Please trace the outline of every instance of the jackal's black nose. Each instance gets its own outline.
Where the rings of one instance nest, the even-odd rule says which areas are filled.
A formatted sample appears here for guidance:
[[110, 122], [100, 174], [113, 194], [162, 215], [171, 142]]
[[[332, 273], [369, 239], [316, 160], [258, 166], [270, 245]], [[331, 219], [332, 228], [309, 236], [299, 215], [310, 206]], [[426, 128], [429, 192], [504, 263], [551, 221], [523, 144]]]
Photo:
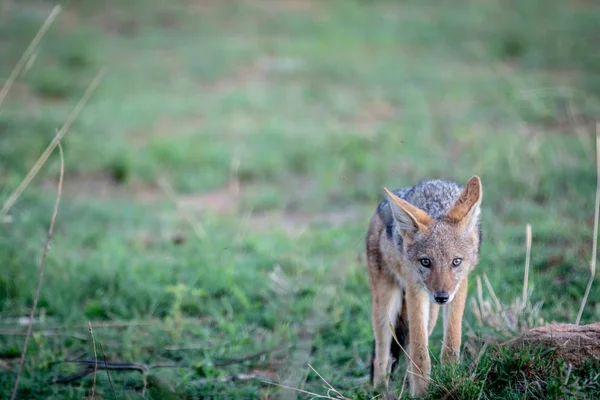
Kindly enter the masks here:
[[437, 303], [442, 304], [446, 303], [449, 299], [449, 295], [448, 293], [444, 291], [445, 292], [437, 292], [434, 294], [434, 298]]

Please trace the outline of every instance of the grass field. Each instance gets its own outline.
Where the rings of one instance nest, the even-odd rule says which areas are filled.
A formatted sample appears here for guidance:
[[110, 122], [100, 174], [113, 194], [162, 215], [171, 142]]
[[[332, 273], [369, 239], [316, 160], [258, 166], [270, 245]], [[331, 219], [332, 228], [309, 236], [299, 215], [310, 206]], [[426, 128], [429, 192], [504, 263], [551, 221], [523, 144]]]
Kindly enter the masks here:
[[[510, 352], [490, 346], [480, 355], [481, 343], [545, 322], [574, 322], [589, 277], [596, 180], [594, 128], [600, 100], [599, 4], [583, 1], [432, 1], [200, 0], [106, 2], [68, 1], [0, 108], [0, 205], [23, 179], [100, 69], [106, 67], [105, 77], [63, 141], [66, 168], [64, 188], [19, 393], [20, 399], [83, 398], [95, 390], [96, 398], [114, 398], [106, 371], [64, 385], [51, 380], [77, 373], [82, 367], [66, 360], [94, 360], [94, 348], [109, 361], [144, 364], [143, 371], [109, 371], [118, 399], [311, 398], [265, 381], [326, 395], [325, 384], [308, 364], [346, 398], [369, 399], [376, 395], [368, 384], [372, 339], [364, 241], [368, 222], [386, 187], [395, 188], [433, 177], [464, 182], [475, 173], [482, 178], [484, 239], [480, 264], [473, 275], [465, 318], [463, 361], [458, 367], [438, 368], [441, 322], [431, 337], [434, 382], [431, 399], [590, 398], [600, 395], [600, 361], [571, 370], [544, 348]], [[7, 399], [12, 391], [55, 197], [60, 163], [56, 152], [0, 225], [0, 397]], [[3, 83], [50, 11], [54, 3], [4, 0], [0, 18], [0, 79]], [[508, 306], [521, 296], [525, 259], [525, 226], [530, 223], [533, 231], [528, 306], [516, 327], [499, 326], [478, 315], [476, 276], [487, 277], [500, 301]], [[600, 321], [600, 290], [595, 281], [581, 323]], [[401, 392], [403, 369], [394, 378], [395, 392]], [[484, 283], [483, 301], [493, 299]]]

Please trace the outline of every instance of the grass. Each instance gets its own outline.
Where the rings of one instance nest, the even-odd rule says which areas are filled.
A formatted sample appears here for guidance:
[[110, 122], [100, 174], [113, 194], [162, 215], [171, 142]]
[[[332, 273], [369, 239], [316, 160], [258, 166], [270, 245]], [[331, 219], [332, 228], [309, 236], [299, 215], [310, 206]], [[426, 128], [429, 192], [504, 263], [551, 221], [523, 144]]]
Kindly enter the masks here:
[[[0, 108], [0, 201], [16, 188], [101, 67], [108, 67], [101, 84], [64, 139], [65, 171], [64, 189], [38, 306], [39, 312], [19, 389], [19, 398], [80, 398], [92, 393], [93, 375], [69, 385], [48, 383], [50, 379], [78, 372], [76, 364], [61, 362], [71, 358], [95, 359], [88, 324], [91, 320], [100, 363], [102, 343], [107, 360], [146, 364], [146, 373], [110, 371], [118, 398], [247, 398], [297, 394], [263, 382], [276, 382], [323, 394], [324, 381], [308, 367], [308, 363], [347, 398], [374, 397], [367, 381], [371, 348], [370, 299], [363, 251], [367, 223], [386, 187], [395, 188], [438, 176], [464, 182], [475, 173], [484, 184], [482, 260], [475, 274], [486, 274], [501, 302], [510, 303], [522, 295], [526, 224], [533, 226], [528, 298], [532, 305], [543, 302], [539, 317], [546, 321], [574, 322], [587, 284], [591, 250], [596, 170], [592, 121], [599, 107], [598, 56], [591, 39], [598, 36], [597, 4], [562, 4], [482, 2], [464, 7], [410, 1], [242, 2], [176, 1], [170, 5], [139, 0], [100, 8], [91, 1], [69, 2], [45, 36], [35, 57]], [[0, 227], [0, 392], [5, 398], [12, 389], [25, 326], [18, 320], [31, 312], [41, 251], [51, 217], [60, 163], [54, 154]], [[477, 354], [465, 351], [463, 363], [453, 368], [437, 368], [441, 336], [440, 323], [431, 339], [435, 383], [431, 397], [470, 399], [596, 397], [599, 366], [592, 362], [572, 371], [539, 348], [513, 353], [489, 348], [470, 369]], [[5, 79], [53, 6], [44, 2], [13, 2], [9, 17], [0, 24], [0, 79]], [[467, 306], [465, 321], [467, 337], [499, 336]], [[600, 320], [599, 288], [593, 285], [581, 323]], [[97, 371], [96, 396], [112, 397], [106, 371]], [[160, 178], [172, 185], [175, 200], [163, 193]], [[476, 279], [471, 280], [470, 298], [477, 297]], [[399, 393], [403, 374], [398, 373], [393, 383]], [[208, 235], [196, 235], [190, 225], [202, 228]], [[264, 350], [262, 356], [241, 360]]]

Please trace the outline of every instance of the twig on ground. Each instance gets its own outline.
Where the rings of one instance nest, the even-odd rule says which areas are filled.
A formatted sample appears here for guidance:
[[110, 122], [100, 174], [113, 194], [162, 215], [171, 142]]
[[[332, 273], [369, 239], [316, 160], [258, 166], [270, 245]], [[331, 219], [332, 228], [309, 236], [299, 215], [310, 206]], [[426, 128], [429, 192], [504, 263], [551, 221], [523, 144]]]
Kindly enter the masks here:
[[[44, 330], [42, 331], [37, 331], [36, 334], [47, 337], [55, 337], [59, 336], [70, 337], [79, 340], [83, 341], [87, 341], [88, 337], [81, 334], [75, 333], [67, 333], [50, 330]], [[0, 330], [0, 336], [26, 336], [28, 331], [14, 330]]]
[[94, 373], [93, 380], [92, 391], [90, 399], [94, 400], [95, 394], [95, 390], [97, 374], [98, 363], [96, 347], [95, 342], [95, 340], [92, 327], [91, 322], [88, 321], [90, 334], [91, 335], [93, 347], [95, 365], [94, 363]]
[[[100, 361], [98, 364], [98, 370], [127, 371], [139, 371], [144, 377], [148, 372], [149, 370], [159, 368], [178, 368], [191, 369], [195, 367], [191, 366], [176, 364], [158, 364], [146, 365], [137, 363], [105, 362]], [[69, 384], [81, 379], [93, 373], [95, 364], [94, 360], [80, 360], [71, 362], [82, 365], [86, 368], [76, 374], [54, 378], [50, 383], [59, 384]], [[216, 378], [214, 379], [208, 378], [204, 380], [205, 382], [216, 380], [224, 382], [238, 380], [246, 380], [258, 378], [264, 378], [264, 376], [260, 374], [240, 374]]]
[[[118, 399], [109, 371], [109, 369], [106, 369], [106, 371], [109, 382], [110, 387], [113, 393], [114, 399], [117, 400], [119, 400]], [[103, 359], [106, 366], [106, 357], [102, 343], [101, 341], [100, 344], [101, 350], [103, 357]]]
[[[217, 378], [216, 379], [216, 380], [220, 382], [241, 381], [256, 379], [264, 379], [267, 375], [255, 373], [252, 373], [248, 374], [240, 374], [225, 376]], [[215, 379], [207, 378], [200, 381], [203, 382], [207, 382], [214, 381]]]
[[222, 367], [241, 363], [259, 358], [276, 350], [278, 348], [273, 348], [266, 350], [260, 351], [250, 355], [239, 358], [223, 359], [225, 360], [217, 361], [213, 364], [218, 367]]
[[590, 264], [590, 278], [587, 285], [585, 293], [580, 306], [575, 324], [579, 325], [593, 282], [595, 278], [597, 253], [598, 229], [598, 225], [600, 206], [600, 132], [598, 132], [600, 124], [599, 122], [596, 126], [596, 144], [597, 166], [597, 183], [596, 196], [593, 235], [592, 257]]
[[104, 74], [105, 70], [103, 68], [96, 76], [89, 86], [79, 102], [75, 107], [62, 126], [51, 143], [48, 146], [30, 170], [25, 178], [15, 190], [11, 194], [4, 203], [0, 211], [0, 221], [4, 217], [36, 175], [45, 163], [49, 156], [68, 131], [75, 119], [81, 111], [99, 84]]
[[11, 72], [3, 87], [0, 91], [0, 105], [2, 104], [8, 93], [18, 76], [22, 71], [43, 37], [61, 10], [61, 5], [56, 5], [51, 11], [49, 15], [35, 36], [32, 40]]
[[[99, 363], [95, 354], [95, 359], [76, 359], [61, 361], [64, 363], [70, 363], [79, 365], [84, 367], [83, 370], [75, 374], [56, 378], [51, 382], [60, 384], [71, 383], [87, 376], [98, 370], [131, 371], [138, 371], [143, 375], [147, 374], [149, 370], [159, 368], [179, 368], [192, 369], [196, 367], [183, 364], [161, 363], [146, 365], [147, 364], [128, 362], [115, 362], [105, 361]], [[261, 357], [276, 350], [277, 347], [271, 349], [265, 350], [242, 357], [229, 359], [218, 360], [213, 364], [217, 367], [223, 367], [244, 362], [253, 360]]]
[[[97, 321], [93, 322], [94, 329], [96, 330], [104, 328], [123, 328], [149, 326], [164, 326], [164, 321], [157, 319], [150, 319], [152, 320], [134, 321]], [[50, 327], [44, 324], [44, 332], [48, 332], [49, 336], [53, 332], [59, 331], [62, 332], [70, 330], [83, 329], [89, 330], [88, 324], [60, 325]], [[184, 319], [186, 323], [190, 324], [203, 322], [205, 319], [186, 318]], [[18, 325], [28, 325], [29, 321], [29, 317], [26, 317], [27, 321], [27, 324], [18, 323]], [[82, 336], [85, 336], [87, 341], [87, 333], [81, 333]], [[15, 334], [18, 334], [19, 330], [14, 330]], [[2, 320], [3, 324], [7, 322], [6, 320]], [[39, 323], [39, 321], [34, 321], [34, 324]], [[8, 326], [12, 326], [12, 324], [7, 324]]]
[[75, 360], [67, 362], [81, 365], [85, 367], [83, 370], [75, 374], [61, 377], [53, 378], [52, 383], [66, 384], [74, 382], [99, 370], [134, 371], [138, 371], [142, 373], [145, 373], [149, 367], [143, 364], [133, 363], [111, 362], [104, 361], [98, 363], [97, 360]]
[[59, 142], [57, 142], [60, 158], [60, 172], [57, 193], [53, 212], [40, 264], [38, 275], [37, 285], [34, 297], [32, 309], [30, 315], [30, 321], [26, 335], [20, 360], [17, 376], [12, 390], [11, 400], [15, 400], [24, 365], [29, 342], [33, 328], [33, 323], [40, 293], [47, 256], [52, 235], [58, 212], [58, 208], [61, 198], [64, 173], [64, 157], [62, 147]]

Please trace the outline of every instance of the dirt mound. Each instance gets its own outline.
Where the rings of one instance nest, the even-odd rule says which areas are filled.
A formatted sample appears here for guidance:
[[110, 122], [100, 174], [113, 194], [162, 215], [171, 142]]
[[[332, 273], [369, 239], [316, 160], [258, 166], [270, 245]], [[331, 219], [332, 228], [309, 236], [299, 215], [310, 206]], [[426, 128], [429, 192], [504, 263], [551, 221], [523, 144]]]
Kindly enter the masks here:
[[542, 345], [546, 347], [551, 347], [556, 349], [554, 356], [562, 358], [569, 363], [578, 366], [588, 359], [600, 359], [600, 322], [587, 325], [559, 324], [548, 325], [531, 329], [527, 331], [521, 336], [509, 342], [512, 345], [526, 344], [529, 345]]

